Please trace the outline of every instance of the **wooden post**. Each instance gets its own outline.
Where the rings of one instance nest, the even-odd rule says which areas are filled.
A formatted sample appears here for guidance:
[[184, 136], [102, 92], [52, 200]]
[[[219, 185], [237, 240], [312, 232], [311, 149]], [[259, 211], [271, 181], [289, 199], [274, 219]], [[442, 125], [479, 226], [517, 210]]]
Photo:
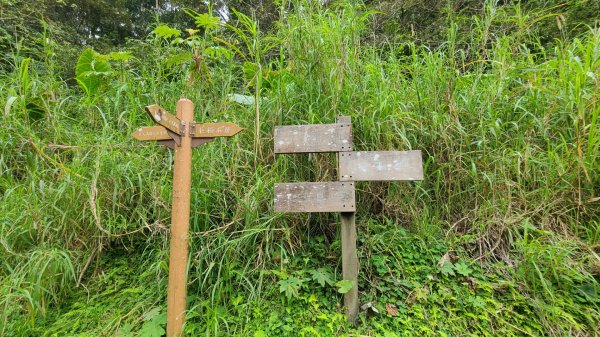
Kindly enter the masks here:
[[188, 247], [188, 241], [190, 210], [190, 201], [192, 166], [192, 148], [202, 145], [211, 141], [216, 137], [231, 137], [244, 129], [232, 123], [228, 122], [220, 123], [193, 123], [194, 106], [191, 100], [181, 99], [177, 101], [176, 117], [157, 105], [146, 106], [146, 111], [158, 126], [140, 127], [131, 135], [141, 141], [155, 140], [158, 144], [175, 150], [174, 164], [171, 231], [167, 307], [167, 337], [179, 337], [183, 335], [182, 330], [185, 321]]
[[[355, 220], [355, 212], [340, 212], [341, 226], [340, 230], [342, 249], [342, 274], [344, 280], [349, 280], [353, 282], [353, 286], [344, 296], [344, 302], [347, 319], [348, 322], [355, 323], [359, 311], [358, 290], [358, 260], [356, 243], [357, 241], [357, 234]], [[341, 182], [343, 180], [342, 173], [342, 168], [339, 164], [342, 156], [352, 151], [352, 147], [351, 127], [349, 127], [350, 141], [342, 149], [338, 154], [338, 177]], [[344, 124], [351, 125], [351, 118], [348, 116], [338, 116], [337, 120], [338, 124]]]
[[[167, 337], [178, 337], [182, 335], [183, 324], [185, 320], [186, 302], [187, 271], [189, 222], [190, 214], [190, 197], [192, 166], [192, 139], [187, 132], [181, 136], [181, 145], [175, 145], [172, 207], [172, 217], [170, 247], [167, 308]], [[186, 99], [180, 99], [177, 103], [177, 116], [188, 129], [193, 119], [193, 102]]]
[[341, 219], [341, 232], [342, 254], [342, 272], [344, 280], [350, 280], [354, 283], [352, 287], [344, 296], [344, 302], [347, 319], [348, 322], [354, 323], [358, 315], [359, 308], [358, 293], [358, 260], [356, 244], [357, 238], [357, 234], [355, 222], [355, 212], [342, 212], [340, 217]]

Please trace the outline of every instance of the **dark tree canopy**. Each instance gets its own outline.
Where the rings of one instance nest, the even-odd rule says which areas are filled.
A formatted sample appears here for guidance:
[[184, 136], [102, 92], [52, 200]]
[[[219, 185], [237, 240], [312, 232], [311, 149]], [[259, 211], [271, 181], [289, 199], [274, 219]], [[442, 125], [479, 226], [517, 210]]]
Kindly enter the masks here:
[[[193, 20], [181, 9], [191, 9], [201, 13], [206, 12], [211, 4], [215, 14], [219, 14], [220, 10], [233, 8], [257, 19], [262, 30], [273, 29], [278, 18], [280, 1], [272, 0], [218, 0], [206, 1], [182, 0], [0, 0], [0, 46], [7, 47], [17, 38], [21, 38], [45, 31], [42, 21], [47, 23], [48, 28], [56, 40], [76, 45], [89, 45], [100, 48], [123, 44], [129, 38], [142, 38], [148, 34], [154, 23], [161, 22], [181, 29], [193, 27]], [[482, 13], [485, 9], [485, 4], [477, 0], [425, 1], [384, 0], [380, 1], [365, 0], [365, 5], [380, 12], [374, 22], [377, 39], [411, 39], [417, 42], [434, 46], [445, 40], [449, 20], [463, 22], [473, 15]], [[574, 2], [566, 2], [558, 0], [536, 0], [534, 1], [506, 1], [502, 3], [509, 7], [518, 3], [535, 14], [535, 8], [550, 8], [558, 17], [562, 30], [574, 32], [586, 29], [586, 25], [593, 26], [600, 17], [600, 2], [593, 0], [585, 0]], [[547, 20], [546, 25], [538, 32], [544, 39], [549, 40], [561, 34], [554, 20]], [[325, 1], [326, 6], [336, 6], [336, 1]], [[293, 6], [294, 1], [286, 2], [288, 6]]]

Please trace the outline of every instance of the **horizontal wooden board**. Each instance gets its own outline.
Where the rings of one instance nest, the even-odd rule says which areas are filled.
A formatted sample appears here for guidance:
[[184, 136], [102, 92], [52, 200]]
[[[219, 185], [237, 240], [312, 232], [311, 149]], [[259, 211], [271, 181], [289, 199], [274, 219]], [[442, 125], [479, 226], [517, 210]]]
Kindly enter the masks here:
[[139, 140], [145, 141], [148, 140], [170, 140], [171, 138], [168, 133], [166, 128], [162, 126], [152, 126], [148, 127], [142, 127], [133, 132], [132, 136]]
[[304, 182], [302, 183], [281, 183], [275, 184], [275, 200], [274, 204], [276, 212], [350, 212], [355, 211], [355, 194], [354, 183], [340, 182]]
[[[197, 147], [214, 140], [214, 138], [198, 138], [196, 139], [192, 139], [192, 148], [193, 148]], [[161, 145], [165, 146], [171, 149], [174, 149], [177, 144], [176, 143], [173, 139], [169, 140], [160, 140], [157, 142], [160, 146]]]
[[275, 127], [274, 132], [274, 149], [275, 153], [295, 153], [318, 152], [327, 152], [352, 151], [352, 131], [351, 124], [321, 124], [319, 125], [279, 126]]
[[215, 137], [229, 137], [233, 136], [244, 129], [233, 123], [227, 122], [223, 122], [221, 123], [201, 123], [196, 124], [193, 130], [192, 136], [196, 138]]
[[423, 172], [421, 151], [383, 151], [347, 152], [339, 154], [339, 168], [341, 181], [376, 181], [399, 180], [406, 180], [410, 181], [423, 179]]
[[213, 138], [200, 138], [196, 139], [192, 139], [192, 148], [197, 147], [206, 143], [211, 142], [215, 139]]
[[173, 115], [168, 112], [159, 106], [157, 105], [146, 106], [146, 110], [155, 122], [172, 131], [180, 135], [182, 134], [181, 129], [181, 123], [180, 119]]

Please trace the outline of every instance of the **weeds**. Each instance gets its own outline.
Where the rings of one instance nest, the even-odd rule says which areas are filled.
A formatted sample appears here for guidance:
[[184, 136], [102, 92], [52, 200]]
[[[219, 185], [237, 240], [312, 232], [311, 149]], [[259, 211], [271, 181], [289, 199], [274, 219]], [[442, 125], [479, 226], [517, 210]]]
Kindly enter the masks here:
[[[190, 306], [188, 333], [212, 335], [285, 335], [295, 331], [307, 335], [330, 335], [349, 332], [337, 307], [343, 283], [335, 287], [338, 253], [335, 215], [277, 214], [272, 211], [272, 185], [278, 181], [333, 181], [336, 169], [327, 155], [274, 157], [271, 144], [274, 125], [334, 122], [336, 114], [352, 115], [356, 148], [423, 149], [426, 180], [413, 184], [359, 184], [359, 222], [363, 271], [360, 287], [367, 303], [359, 331], [386, 336], [418, 334], [545, 335], [593, 335], [598, 325], [598, 279], [600, 274], [598, 208], [600, 138], [597, 123], [600, 110], [600, 31], [592, 29], [580, 37], [565, 38], [551, 47], [541, 43], [529, 27], [551, 15], [544, 11], [536, 18], [486, 4], [484, 16], [451, 23], [447, 43], [433, 50], [409, 42], [373, 47], [366, 40], [374, 13], [359, 5], [342, 4], [326, 9], [315, 2], [304, 1], [282, 8], [278, 31], [268, 34], [241, 12], [228, 27], [215, 26], [206, 14], [190, 13], [202, 19], [197, 32], [185, 37], [160, 25], [145, 41], [131, 41], [122, 53], [103, 55], [87, 50], [77, 77], [85, 90], [61, 79], [56, 46], [45, 41], [40, 55], [26, 55], [18, 45], [7, 57], [12, 69], [0, 75], [3, 128], [0, 132], [0, 285], [3, 335], [63, 335], [89, 331], [98, 336], [147, 330], [149, 335], [161, 333], [169, 215], [172, 154], [158, 146], [135, 143], [128, 134], [149, 122], [141, 107], [157, 103], [171, 111], [183, 92], [197, 103], [196, 121], [228, 120], [249, 129], [228, 142], [215, 141], [198, 149], [194, 159], [189, 276]], [[254, 96], [254, 106], [241, 105], [227, 98], [232, 94]], [[515, 30], [500, 34], [491, 28], [503, 22], [516, 22]], [[372, 308], [383, 313], [388, 303], [399, 312], [378, 320]], [[463, 24], [471, 30], [466, 48], [458, 41]], [[190, 66], [205, 77], [190, 82]], [[125, 254], [143, 258], [122, 263]], [[106, 261], [116, 251], [119, 263]]]

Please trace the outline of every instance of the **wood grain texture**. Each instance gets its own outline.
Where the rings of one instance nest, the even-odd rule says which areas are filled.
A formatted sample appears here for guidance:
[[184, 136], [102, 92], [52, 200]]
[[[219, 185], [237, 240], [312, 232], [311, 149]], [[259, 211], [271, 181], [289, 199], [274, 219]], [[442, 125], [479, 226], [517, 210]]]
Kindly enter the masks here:
[[174, 115], [171, 114], [159, 106], [157, 105], [152, 105], [145, 107], [148, 113], [155, 122], [172, 131], [180, 135], [182, 134], [181, 125], [181, 120]]
[[406, 180], [410, 181], [423, 179], [423, 171], [421, 151], [382, 151], [348, 152], [339, 154], [339, 169], [340, 181], [376, 181], [399, 180]]
[[171, 138], [167, 132], [167, 129], [162, 126], [152, 126], [148, 127], [142, 127], [133, 132], [132, 136], [139, 140], [145, 141], [150, 140], [171, 140]]
[[[192, 138], [188, 136], [182, 136], [180, 146], [175, 146], [174, 153], [173, 185], [171, 219], [168, 285], [167, 306], [167, 337], [177, 337], [182, 336], [183, 327], [186, 311], [187, 277], [187, 267], [189, 247], [188, 242], [189, 230], [192, 166]], [[177, 110], [183, 122], [192, 123], [194, 104], [188, 99], [180, 99], [177, 103]]]
[[304, 182], [302, 183], [281, 183], [275, 184], [275, 199], [274, 204], [276, 212], [348, 212], [355, 211], [355, 189], [353, 183], [335, 182]]
[[341, 116], [337, 116], [337, 123], [340, 124], [351, 124], [351, 116], [343, 116], [339, 115]]
[[[192, 148], [193, 148], [197, 147], [214, 140], [214, 138], [193, 138], [192, 141]], [[171, 149], [174, 149], [176, 145], [177, 145], [173, 139], [169, 139], [171, 140], [160, 140], [156, 142], [160, 145], [161, 145], [165, 146]]]
[[277, 126], [274, 130], [274, 149], [275, 153], [296, 153], [319, 152], [331, 152], [348, 151], [352, 149], [352, 131], [351, 124], [347, 123], [343, 124], [302, 125], [296, 126]]
[[[355, 323], [359, 310], [358, 284], [359, 262], [357, 252], [357, 232], [355, 220], [355, 212], [343, 212], [340, 214], [341, 224], [340, 234], [342, 247], [342, 269], [343, 279], [353, 281], [353, 286], [348, 292], [344, 294], [344, 303], [347, 322]], [[337, 122], [342, 123], [351, 124], [351, 116], [338, 116]], [[341, 159], [341, 156], [352, 152], [340, 152], [337, 157]], [[338, 178], [341, 178], [341, 174], [338, 169]]]
[[357, 253], [357, 231], [355, 221], [355, 212], [342, 212], [340, 217], [341, 219], [341, 229], [340, 231], [342, 247], [342, 272], [344, 280], [349, 280], [353, 282], [353, 286], [348, 292], [344, 294], [344, 302], [347, 322], [355, 323], [359, 311], [358, 282], [359, 263]]
[[229, 137], [233, 136], [244, 129], [233, 123], [227, 122], [222, 123], [208, 123], [196, 124], [192, 131], [191, 135], [195, 138], [218, 137]]

